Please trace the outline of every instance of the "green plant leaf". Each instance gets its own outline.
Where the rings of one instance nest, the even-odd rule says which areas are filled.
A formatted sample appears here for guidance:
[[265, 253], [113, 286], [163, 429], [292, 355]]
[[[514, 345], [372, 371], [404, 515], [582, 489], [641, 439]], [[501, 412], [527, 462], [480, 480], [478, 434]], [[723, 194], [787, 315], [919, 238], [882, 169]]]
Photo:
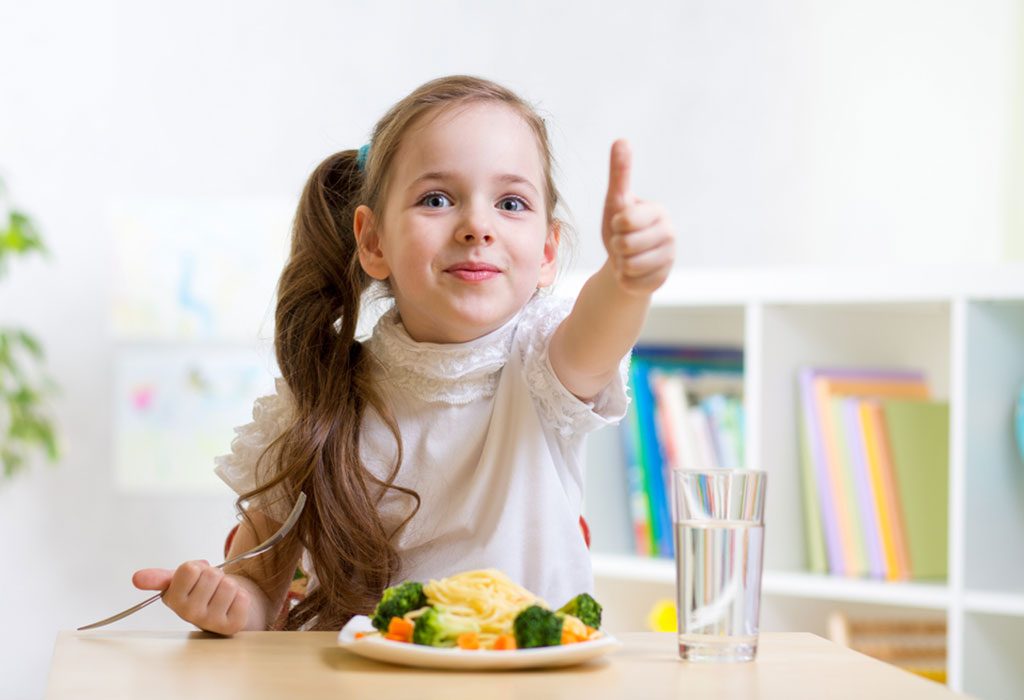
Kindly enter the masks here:
[[7, 331], [0, 330], [0, 366], [10, 366], [10, 363], [14, 361], [11, 357], [9, 336]]
[[23, 460], [22, 456], [15, 452], [8, 449], [0, 450], [0, 458], [3, 462], [4, 475], [9, 477], [19, 470], [23, 463]]
[[[25, 381], [19, 365], [16, 359], [11, 338], [11, 332], [7, 331], [0, 331], [0, 374], [10, 374], [14, 379], [16, 384], [20, 384]], [[3, 373], [4, 366], [8, 371]]]
[[16, 224], [20, 233], [23, 244], [22, 252], [27, 252], [35, 250], [45, 254], [46, 250], [34, 221], [26, 214], [20, 211], [12, 210], [10, 214], [12, 224]]
[[48, 252], [43, 243], [34, 222], [25, 214], [13, 209], [9, 214], [7, 228], [0, 231], [0, 252], [22, 255], [35, 251], [45, 254]]
[[44, 359], [44, 352], [40, 343], [31, 335], [27, 331], [21, 330], [14, 331], [15, 332], [22, 345], [35, 357], [40, 360]]
[[53, 427], [48, 423], [42, 424], [41, 437], [42, 443], [45, 448], [46, 455], [51, 462], [56, 462], [59, 458], [59, 449]]
[[[60, 452], [54, 426], [45, 409], [44, 397], [57, 392], [58, 388], [55, 382], [42, 371], [44, 356], [44, 348], [37, 338], [24, 329], [0, 328], [0, 460], [5, 478], [24, 469], [31, 454], [41, 452], [50, 462], [56, 462]], [[0, 277], [7, 273], [10, 257], [36, 252], [48, 258], [49, 253], [33, 220], [24, 212], [11, 208], [5, 220], [0, 220]], [[6, 200], [6, 187], [0, 179], [0, 199]]]

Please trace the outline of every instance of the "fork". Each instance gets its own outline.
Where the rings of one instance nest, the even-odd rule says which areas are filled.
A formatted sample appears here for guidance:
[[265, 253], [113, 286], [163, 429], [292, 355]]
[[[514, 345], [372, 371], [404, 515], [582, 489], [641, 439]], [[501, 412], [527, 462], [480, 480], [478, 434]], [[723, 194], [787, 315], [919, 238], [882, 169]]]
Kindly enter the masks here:
[[[302, 511], [306, 501], [306, 496], [304, 492], [300, 492], [295, 504], [285, 522], [276, 532], [263, 542], [255, 547], [216, 566], [215, 568], [222, 569], [234, 563], [261, 555], [279, 543], [295, 525]], [[161, 591], [151, 597], [117, 614], [94, 623], [77, 628], [77, 631], [89, 630], [105, 626], [129, 616], [162, 598], [166, 591]]]

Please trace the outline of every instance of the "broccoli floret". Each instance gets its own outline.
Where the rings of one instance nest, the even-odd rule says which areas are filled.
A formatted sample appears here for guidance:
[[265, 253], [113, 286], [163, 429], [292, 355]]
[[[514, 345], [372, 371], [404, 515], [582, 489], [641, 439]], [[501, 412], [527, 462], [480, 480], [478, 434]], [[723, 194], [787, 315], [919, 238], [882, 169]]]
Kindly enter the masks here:
[[602, 607], [593, 597], [586, 593], [581, 593], [573, 598], [556, 612], [563, 614], [571, 615], [577, 618], [587, 625], [596, 629], [600, 629], [602, 611]]
[[449, 614], [442, 609], [432, 606], [416, 618], [413, 633], [413, 643], [422, 645], [438, 647], [455, 647], [459, 635], [467, 632], [478, 631], [477, 627], [472, 620], [465, 620]]
[[427, 603], [422, 584], [418, 582], [407, 582], [396, 586], [385, 589], [371, 619], [373, 626], [380, 631], [386, 631], [393, 617], [403, 617], [406, 613], [426, 606]]
[[555, 613], [538, 605], [531, 605], [520, 612], [516, 617], [513, 625], [516, 642], [518, 649], [554, 646], [560, 645], [563, 625], [563, 618]]

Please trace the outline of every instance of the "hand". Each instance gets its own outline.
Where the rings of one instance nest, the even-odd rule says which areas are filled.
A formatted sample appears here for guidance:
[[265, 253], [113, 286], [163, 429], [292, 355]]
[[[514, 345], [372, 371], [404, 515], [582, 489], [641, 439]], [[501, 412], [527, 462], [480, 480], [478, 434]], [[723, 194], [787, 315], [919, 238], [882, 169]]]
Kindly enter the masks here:
[[250, 595], [234, 578], [204, 560], [184, 562], [174, 571], [154, 568], [138, 570], [133, 576], [133, 585], [142, 590], [164, 590], [163, 602], [183, 619], [204, 630], [230, 636], [243, 629], [248, 619], [250, 604]]
[[609, 183], [603, 216], [602, 235], [609, 259], [620, 287], [630, 294], [649, 295], [664, 283], [673, 265], [675, 232], [664, 208], [659, 204], [638, 199], [630, 192], [631, 153], [627, 140], [621, 139], [612, 144]]

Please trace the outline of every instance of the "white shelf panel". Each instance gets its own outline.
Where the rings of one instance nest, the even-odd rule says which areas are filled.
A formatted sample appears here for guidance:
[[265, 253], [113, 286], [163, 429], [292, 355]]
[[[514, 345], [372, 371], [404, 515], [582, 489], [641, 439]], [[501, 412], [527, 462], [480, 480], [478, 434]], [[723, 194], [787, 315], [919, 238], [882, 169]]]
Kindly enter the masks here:
[[[1024, 265], [1016, 262], [989, 265], [960, 265], [912, 266], [898, 265], [814, 267], [702, 268], [677, 268], [665, 284], [654, 295], [654, 305], [713, 305], [740, 304], [756, 301], [771, 303], [833, 303], [947, 301], [959, 297], [978, 299], [1024, 298]], [[557, 284], [558, 293], [575, 295], [592, 271], [569, 271]]]
[[970, 591], [965, 593], [965, 608], [968, 612], [983, 613], [998, 615], [1010, 615], [1024, 617], [1024, 594], [1014, 594], [979, 591]]
[[592, 554], [592, 561], [593, 570], [595, 577], [625, 581], [632, 581], [648, 583], [660, 583], [674, 585], [675, 581], [674, 561], [670, 560], [626, 555], [600, 554]]
[[884, 605], [924, 609], [944, 610], [949, 607], [951, 599], [949, 588], [945, 584], [922, 583], [894, 583], [802, 573], [777, 572], [767, 571], [764, 576], [763, 587], [765, 593], [772, 595]]
[[[948, 609], [951, 597], [948, 587], [943, 584], [917, 583], [892, 583], [801, 573], [766, 571], [763, 580], [763, 594], [770, 595], [938, 610]], [[596, 554], [592, 557], [595, 577], [614, 580], [675, 585], [674, 561], [668, 560], [622, 555]], [[1024, 611], [1024, 595], [1018, 602]]]

